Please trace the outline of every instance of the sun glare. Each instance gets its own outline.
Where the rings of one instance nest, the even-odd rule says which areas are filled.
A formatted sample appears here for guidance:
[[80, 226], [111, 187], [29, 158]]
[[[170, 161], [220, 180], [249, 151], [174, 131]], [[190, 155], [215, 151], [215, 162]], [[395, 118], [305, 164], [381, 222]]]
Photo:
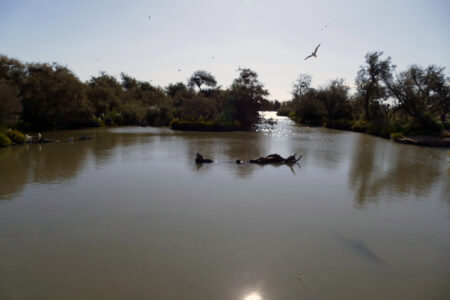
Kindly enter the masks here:
[[255, 292], [253, 292], [251, 293], [245, 297], [244, 298], [243, 300], [262, 300], [261, 296], [257, 293]]

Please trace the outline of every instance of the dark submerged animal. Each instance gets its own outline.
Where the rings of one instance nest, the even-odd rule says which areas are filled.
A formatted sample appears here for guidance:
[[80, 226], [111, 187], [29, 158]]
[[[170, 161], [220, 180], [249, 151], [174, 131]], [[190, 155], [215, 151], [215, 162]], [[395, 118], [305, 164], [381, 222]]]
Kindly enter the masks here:
[[196, 164], [205, 163], [212, 163], [213, 161], [213, 160], [206, 158], [204, 158], [201, 154], [197, 153], [196, 156], [195, 162]]
[[343, 242], [348, 245], [372, 262], [378, 264], [383, 264], [383, 262], [372, 250], [367, 247], [363, 241], [359, 241], [353, 240], [342, 235], [338, 233], [335, 233], [338, 238]]

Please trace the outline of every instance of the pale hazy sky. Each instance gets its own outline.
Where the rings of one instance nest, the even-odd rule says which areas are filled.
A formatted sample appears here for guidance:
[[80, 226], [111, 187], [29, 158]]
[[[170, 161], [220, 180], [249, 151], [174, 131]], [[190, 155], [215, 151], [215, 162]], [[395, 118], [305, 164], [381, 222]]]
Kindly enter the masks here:
[[[110, 0], [0, 0], [0, 53], [27, 62], [57, 62], [67, 66], [82, 80], [87, 80], [101, 70], [116, 76], [124, 72], [140, 80], [152, 80], [152, 84], [164, 86], [171, 82], [185, 81], [195, 70], [203, 69], [212, 73], [222, 87], [228, 87], [236, 76], [238, 66], [251, 68], [256, 71], [270, 93], [270, 99], [289, 100], [293, 82], [300, 73], [307, 73], [313, 76], [313, 86], [323, 85], [335, 78], [342, 77], [349, 84], [353, 84], [358, 69], [364, 62], [364, 56], [368, 51], [383, 50], [401, 70], [414, 63], [424, 66], [435, 64], [450, 68], [450, 0], [413, 1], [393, 0], [373, 1], [353, 0], [349, 1], [253, 0], [230, 0], [226, 1], [204, 0], [157, 1], [141, 0], [134, 1]], [[317, 59], [303, 60], [318, 44], [322, 42]], [[328, 28], [322, 31], [322, 27], [329, 23]]]

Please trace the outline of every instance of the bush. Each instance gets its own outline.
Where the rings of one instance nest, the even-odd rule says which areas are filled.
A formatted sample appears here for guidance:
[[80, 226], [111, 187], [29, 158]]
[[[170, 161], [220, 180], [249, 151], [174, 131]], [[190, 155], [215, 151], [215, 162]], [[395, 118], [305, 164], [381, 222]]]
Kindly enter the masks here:
[[394, 132], [390, 134], [390, 138], [393, 140], [401, 138], [405, 137], [404, 136], [402, 132]]
[[123, 122], [121, 114], [115, 110], [111, 111], [109, 111], [105, 114], [104, 119], [104, 123], [107, 125], [121, 125]]
[[155, 126], [166, 126], [170, 124], [170, 122], [173, 118], [172, 112], [169, 107], [163, 106], [160, 107], [148, 109], [146, 116], [146, 120], [148, 124], [148, 125]]
[[0, 147], [5, 147], [11, 145], [12, 142], [11, 141], [9, 137], [2, 133], [0, 133]]
[[277, 115], [280, 116], [289, 116], [289, 114], [291, 110], [291, 108], [286, 105], [282, 105], [284, 106], [281, 106], [277, 112]]
[[187, 121], [175, 119], [170, 122], [170, 128], [174, 130], [202, 131], [212, 131], [216, 132], [223, 131], [236, 131], [240, 129], [240, 125], [237, 121], [226, 123], [222, 123], [211, 121]]
[[430, 116], [429, 115], [425, 115], [421, 123], [414, 119], [406, 124], [405, 132], [408, 134], [413, 135], [424, 135], [440, 133], [442, 130], [442, 126], [435, 120]]
[[338, 129], [345, 130], [350, 130], [352, 129], [353, 121], [346, 119], [339, 119], [337, 120], [327, 120], [326, 125], [324, 125], [328, 128]]
[[361, 119], [354, 122], [351, 128], [354, 131], [361, 132], [365, 133], [368, 132], [369, 126], [370, 126], [368, 122], [365, 120]]
[[17, 130], [9, 130], [6, 134], [10, 141], [16, 144], [21, 144], [26, 142], [26, 140], [25, 135], [21, 132]]

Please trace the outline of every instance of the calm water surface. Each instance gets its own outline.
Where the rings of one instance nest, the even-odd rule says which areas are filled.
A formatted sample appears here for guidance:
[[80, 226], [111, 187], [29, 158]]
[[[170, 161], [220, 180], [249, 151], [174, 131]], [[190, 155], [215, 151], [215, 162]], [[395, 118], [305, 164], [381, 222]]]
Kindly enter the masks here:
[[[0, 150], [0, 299], [236, 299], [240, 300], [275, 299], [450, 299], [450, 164], [447, 150], [403, 145], [363, 134], [297, 126], [281, 116], [275, 126], [262, 126], [255, 132], [211, 133], [175, 132], [167, 129], [128, 127], [45, 133], [43, 137], [65, 139], [91, 134], [93, 140], [13, 147]], [[291, 166], [235, 164], [236, 159], [246, 160], [275, 152], [285, 156], [297, 153], [304, 156], [299, 164]], [[218, 163], [195, 166], [194, 159], [196, 151], [214, 159]]]

